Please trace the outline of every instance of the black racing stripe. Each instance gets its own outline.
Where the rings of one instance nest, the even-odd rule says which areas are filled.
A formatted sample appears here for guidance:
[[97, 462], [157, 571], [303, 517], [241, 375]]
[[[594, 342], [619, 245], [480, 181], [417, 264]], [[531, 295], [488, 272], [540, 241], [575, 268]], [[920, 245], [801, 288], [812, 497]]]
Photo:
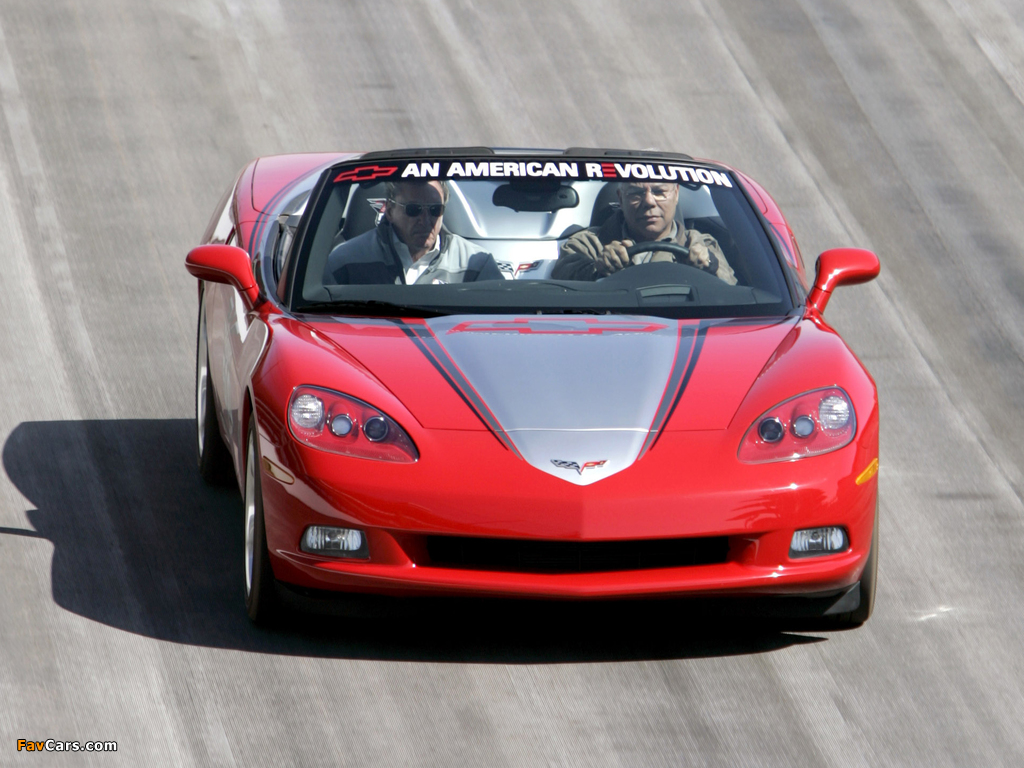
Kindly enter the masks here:
[[522, 456], [500, 424], [473, 389], [462, 373], [447, 354], [428, 327], [410, 325], [399, 319], [393, 320], [403, 331], [483, 424], [508, 449], [521, 459]]
[[402, 320], [395, 319], [390, 321], [399, 326], [403, 332], [415, 345], [438, 372], [474, 413], [482, 422], [486, 426], [490, 427], [477, 411], [474, 405], [460, 389], [452, 379], [444, 367], [430, 352], [415, 330], [411, 327], [405, 324]]
[[[683, 386], [688, 364], [694, 353], [695, 344], [694, 339], [695, 332], [693, 326], [680, 323], [678, 327], [677, 344], [675, 359], [667, 381], [663, 395], [651, 424], [645, 441], [638, 454], [637, 459], [641, 457], [652, 447], [678, 400], [678, 394]], [[683, 355], [683, 345], [684, 339], [689, 342]]]
[[421, 326], [413, 328], [419, 342], [423, 343], [423, 348], [433, 360], [446, 374], [446, 379], [452, 384], [481, 420], [495, 435], [503, 445], [521, 458], [518, 450], [498, 421], [457, 366], [451, 359], [428, 327]]
[[666, 418], [666, 422], [670, 419], [680, 400], [691, 378], [699, 357], [710, 325], [705, 323], [705, 321], [700, 321], [694, 342], [694, 346], [690, 356], [690, 360], [682, 382], [676, 397]]
[[[703, 320], [699, 323], [686, 370], [677, 393], [665, 418], [663, 424], [669, 421], [683, 395], [694, 370], [702, 349], [707, 332], [711, 324]], [[649, 435], [650, 444], [649, 448], [653, 448], [663, 431], [660, 428], [651, 440]]]
[[749, 317], [717, 319], [704, 321], [710, 327], [757, 326], [768, 327], [790, 323], [794, 324], [800, 321], [803, 313], [801, 312], [783, 316], [775, 317]]

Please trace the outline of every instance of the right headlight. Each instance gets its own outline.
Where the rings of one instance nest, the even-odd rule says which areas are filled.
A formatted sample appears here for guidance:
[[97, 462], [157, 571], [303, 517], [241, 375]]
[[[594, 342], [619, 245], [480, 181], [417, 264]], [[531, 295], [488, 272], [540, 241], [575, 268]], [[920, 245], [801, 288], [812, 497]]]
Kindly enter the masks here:
[[804, 393], [780, 403], [757, 418], [744, 435], [738, 450], [738, 459], [747, 463], [759, 463], [790, 460], [823, 454], [843, 447], [851, 442], [856, 432], [856, 419], [852, 401], [840, 387], [829, 387]]
[[300, 385], [294, 389], [288, 405], [288, 422], [291, 433], [299, 442], [316, 449], [355, 457], [412, 464], [418, 460], [418, 451], [410, 438], [397, 422], [364, 401], [324, 388]]

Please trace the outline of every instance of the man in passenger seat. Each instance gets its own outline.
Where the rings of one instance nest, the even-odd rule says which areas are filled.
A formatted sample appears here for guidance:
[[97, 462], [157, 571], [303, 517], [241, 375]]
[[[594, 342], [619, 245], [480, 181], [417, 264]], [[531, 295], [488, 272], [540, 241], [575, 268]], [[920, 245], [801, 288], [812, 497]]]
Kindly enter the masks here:
[[630, 259], [625, 250], [637, 242], [668, 241], [689, 248], [689, 263], [716, 276], [728, 285], [735, 285], [738, 280], [714, 237], [694, 229], [684, 229], [675, 219], [679, 193], [677, 183], [622, 182], [617, 191], [620, 207], [602, 225], [577, 232], [563, 244], [551, 275], [552, 279], [573, 280], [595, 280], [634, 264], [677, 260], [676, 255], [663, 251], [650, 251], [637, 254]]
[[325, 269], [324, 282], [339, 284], [415, 284], [454, 283], [493, 279], [504, 279], [492, 255], [459, 236], [442, 230], [443, 215], [448, 199], [447, 182], [434, 180], [404, 180], [387, 183], [384, 216], [377, 227], [335, 247], [329, 255]]

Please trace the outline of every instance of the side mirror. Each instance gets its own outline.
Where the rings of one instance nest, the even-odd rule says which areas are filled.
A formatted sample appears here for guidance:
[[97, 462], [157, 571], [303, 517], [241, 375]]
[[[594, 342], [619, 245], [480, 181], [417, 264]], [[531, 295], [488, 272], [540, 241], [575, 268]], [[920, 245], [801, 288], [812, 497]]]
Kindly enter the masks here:
[[851, 285], [867, 282], [877, 277], [880, 271], [880, 264], [876, 254], [868, 250], [852, 248], [839, 248], [828, 250], [820, 254], [817, 261], [815, 282], [807, 300], [807, 307], [820, 313], [824, 311], [834, 289], [841, 285]]
[[220, 244], [197, 246], [189, 252], [186, 259], [186, 267], [190, 274], [203, 280], [231, 285], [241, 294], [249, 308], [255, 307], [259, 300], [259, 290], [253, 273], [249, 254], [239, 247]]

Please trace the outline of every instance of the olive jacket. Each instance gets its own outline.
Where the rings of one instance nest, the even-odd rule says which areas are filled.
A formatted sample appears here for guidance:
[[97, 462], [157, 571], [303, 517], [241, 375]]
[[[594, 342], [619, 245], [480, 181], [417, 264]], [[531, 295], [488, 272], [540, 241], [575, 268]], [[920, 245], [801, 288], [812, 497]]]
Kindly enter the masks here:
[[[570, 280], [594, 280], [603, 275], [598, 266], [600, 252], [592, 241], [594, 234], [603, 246], [618, 240], [634, 239], [627, 230], [622, 210], [617, 210], [600, 226], [582, 230], [569, 237], [560, 249], [559, 256], [551, 275], [553, 279]], [[715, 238], [695, 229], [685, 229], [677, 223], [673, 237], [663, 239], [688, 248], [690, 263], [716, 276], [728, 285], [735, 285], [737, 281], [735, 274]], [[677, 260], [675, 254], [664, 251], [642, 252], [633, 257], [633, 264]]]

